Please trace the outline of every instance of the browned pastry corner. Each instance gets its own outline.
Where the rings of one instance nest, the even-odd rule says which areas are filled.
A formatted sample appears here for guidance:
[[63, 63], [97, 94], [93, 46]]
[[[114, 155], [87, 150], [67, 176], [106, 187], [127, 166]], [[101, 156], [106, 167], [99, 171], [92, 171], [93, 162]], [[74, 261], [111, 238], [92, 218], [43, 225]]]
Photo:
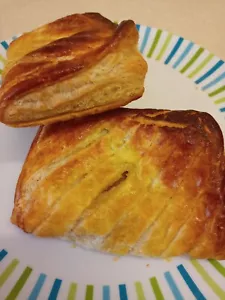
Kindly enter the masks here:
[[78, 244], [88, 248], [120, 255], [128, 255], [166, 257], [188, 254], [193, 257], [225, 259], [225, 163], [223, 137], [218, 124], [209, 114], [195, 111], [141, 110], [121, 108], [117, 110], [86, 118], [84, 122], [77, 123], [73, 120], [41, 127], [32, 145], [19, 178], [15, 196], [15, 204], [11, 221], [26, 232], [42, 237], [75, 238]]
[[90, 115], [113, 109], [127, 104], [132, 101], [141, 97], [144, 91], [144, 80], [147, 70], [147, 64], [137, 49], [138, 33], [134, 22], [130, 20], [124, 21], [118, 25], [105, 18], [97, 13], [84, 13], [71, 15], [50, 23], [23, 35], [11, 43], [7, 52], [7, 62], [3, 74], [2, 86], [0, 90], [0, 121], [11, 126], [18, 127], [52, 123], [59, 121]]

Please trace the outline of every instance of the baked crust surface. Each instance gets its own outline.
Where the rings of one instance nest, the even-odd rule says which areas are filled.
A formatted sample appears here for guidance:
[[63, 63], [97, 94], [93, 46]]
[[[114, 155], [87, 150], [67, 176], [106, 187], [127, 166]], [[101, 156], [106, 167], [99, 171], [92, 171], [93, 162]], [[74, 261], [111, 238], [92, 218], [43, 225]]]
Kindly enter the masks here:
[[114, 111], [92, 116], [78, 122], [74, 120], [41, 127], [31, 147], [18, 181], [15, 197], [15, 204], [11, 221], [25, 231], [41, 237], [60, 237], [75, 238], [78, 244], [93, 249], [121, 255], [129, 254], [143, 256], [167, 257], [187, 254], [193, 257], [225, 259], [225, 163], [223, 137], [218, 124], [209, 114], [195, 111], [178, 111], [122, 108]]
[[7, 62], [3, 72], [3, 79], [0, 91], [0, 121], [11, 126], [18, 127], [53, 123], [55, 122], [97, 113], [122, 106], [142, 96], [144, 89], [144, 80], [147, 70], [147, 64], [137, 49], [138, 33], [134, 22], [130, 20], [124, 21], [118, 25], [105, 18], [97, 13], [87, 13], [83, 14], [76, 14], [65, 17], [26, 33], [11, 43], [7, 52]]

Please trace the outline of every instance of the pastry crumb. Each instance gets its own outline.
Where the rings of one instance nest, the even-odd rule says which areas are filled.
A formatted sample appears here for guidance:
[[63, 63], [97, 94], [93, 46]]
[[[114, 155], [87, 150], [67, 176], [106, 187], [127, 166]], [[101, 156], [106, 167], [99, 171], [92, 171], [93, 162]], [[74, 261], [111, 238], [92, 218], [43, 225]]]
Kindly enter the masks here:
[[114, 256], [113, 261], [117, 262], [119, 259], [119, 257], [115, 257]]
[[76, 248], [76, 240], [77, 239], [73, 238], [71, 240], [71, 246], [72, 248]]
[[164, 260], [168, 262], [172, 261], [172, 258], [165, 258]]
[[73, 248], [76, 248], [76, 243], [75, 242], [71, 244], [72, 249]]

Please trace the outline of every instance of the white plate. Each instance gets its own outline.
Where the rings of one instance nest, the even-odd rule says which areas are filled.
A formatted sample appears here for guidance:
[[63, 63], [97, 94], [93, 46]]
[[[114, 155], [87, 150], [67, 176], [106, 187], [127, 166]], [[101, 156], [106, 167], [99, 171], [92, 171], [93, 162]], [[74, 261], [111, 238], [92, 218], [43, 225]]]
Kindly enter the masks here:
[[[74, 248], [67, 242], [50, 239], [41, 239], [25, 234], [10, 223], [9, 219], [12, 211], [15, 186], [26, 155], [37, 128], [13, 129], [0, 124], [0, 131], [1, 142], [0, 151], [0, 189], [1, 193], [0, 204], [0, 299], [57, 299], [97, 300], [158, 299], [225, 299], [225, 261], [191, 260], [180, 257], [169, 261], [158, 259], [145, 259], [129, 257], [124, 257], [117, 260], [112, 256]], [[136, 25], [140, 33], [139, 47], [149, 65], [149, 69], [146, 79], [146, 89], [143, 99], [132, 103], [128, 107], [149, 108], [194, 109], [209, 112], [219, 123], [225, 135], [225, 66], [224, 62], [203, 48], [189, 41], [159, 29]], [[0, 42], [0, 69], [3, 65], [6, 50], [11, 40]]]

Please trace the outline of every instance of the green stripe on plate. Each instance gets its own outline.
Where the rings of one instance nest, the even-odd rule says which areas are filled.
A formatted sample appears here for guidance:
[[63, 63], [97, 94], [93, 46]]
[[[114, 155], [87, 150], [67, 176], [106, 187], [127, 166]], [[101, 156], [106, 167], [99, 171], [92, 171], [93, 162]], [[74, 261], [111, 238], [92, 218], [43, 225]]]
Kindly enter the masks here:
[[19, 260], [17, 259], [13, 259], [12, 261], [6, 268], [0, 276], [0, 287], [2, 287], [9, 277], [13, 272], [19, 263]]
[[223, 98], [221, 98], [214, 101], [215, 104], [218, 104], [225, 103], [225, 97]]
[[192, 78], [197, 74], [211, 61], [214, 56], [213, 54], [209, 54], [196, 68], [196, 69], [193, 70], [188, 76], [188, 78]]
[[172, 38], [172, 34], [170, 32], [167, 36], [167, 37], [157, 57], [156, 56], [156, 60], [160, 60], [168, 47], [169, 44]]
[[212, 92], [208, 94], [210, 97], [214, 96], [224, 91], [225, 91], [225, 86], [223, 86], [219, 88]]
[[5, 299], [6, 300], [12, 300], [16, 299], [16, 298], [24, 286], [30, 275], [32, 271], [32, 268], [28, 267], [26, 267], [21, 275], [12, 289], [8, 295]]
[[193, 265], [198, 272], [204, 280], [211, 288], [217, 296], [221, 299], [225, 299], [225, 292], [212, 278], [203, 267], [197, 260], [191, 260], [192, 265]]
[[162, 293], [157, 280], [156, 277], [153, 277], [149, 279], [150, 281], [150, 283], [151, 285], [156, 298], [156, 300], [164, 300], [164, 297]]
[[188, 70], [191, 66], [198, 58], [203, 52], [204, 50], [204, 48], [200, 47], [202, 48], [199, 48], [195, 54], [193, 56], [187, 63], [180, 71], [180, 73], [183, 73]]
[[86, 293], [85, 300], [93, 300], [93, 296], [94, 286], [92, 285], [87, 285], [86, 289]]
[[137, 299], [140, 300], [146, 300], [146, 297], [145, 299], [143, 288], [141, 283], [139, 282], [135, 282], [135, 286], [137, 295]]
[[[207, 260], [211, 263], [209, 264], [212, 264], [221, 275], [225, 277], [225, 267], [220, 263], [216, 260], [211, 259]], [[225, 103], [225, 99], [224, 97], [224, 101]]]
[[4, 62], [5, 64], [6, 60], [1, 54], [0, 56], [0, 60], [3, 64]]
[[77, 284], [75, 283], [71, 283], [70, 286], [68, 295], [67, 300], [75, 300], [76, 298]]
[[159, 40], [162, 33], [162, 30], [158, 29], [155, 36], [154, 40], [149, 51], [147, 55], [148, 58], [152, 57], [152, 56], [157, 45]]

